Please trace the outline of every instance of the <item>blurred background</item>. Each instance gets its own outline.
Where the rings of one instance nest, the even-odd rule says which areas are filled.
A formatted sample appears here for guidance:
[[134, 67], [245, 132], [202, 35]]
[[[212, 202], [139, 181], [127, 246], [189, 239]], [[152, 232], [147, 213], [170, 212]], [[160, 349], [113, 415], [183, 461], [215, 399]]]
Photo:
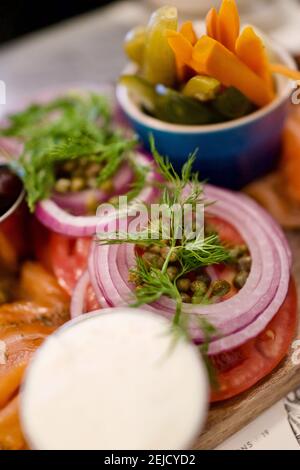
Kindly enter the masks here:
[[39, 2], [32, 0], [0, 0], [0, 43], [4, 42], [27, 33], [47, 26], [60, 21], [91, 10], [112, 2], [114, 0], [54, 0]]

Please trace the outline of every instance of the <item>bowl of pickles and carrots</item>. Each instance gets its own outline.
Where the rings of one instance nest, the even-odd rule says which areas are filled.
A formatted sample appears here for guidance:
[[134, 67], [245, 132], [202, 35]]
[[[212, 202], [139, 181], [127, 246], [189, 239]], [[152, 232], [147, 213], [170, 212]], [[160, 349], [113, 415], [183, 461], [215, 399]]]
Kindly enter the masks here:
[[212, 8], [206, 16], [206, 34], [199, 34], [195, 25], [189, 21], [179, 24], [177, 8], [165, 5], [154, 12], [146, 26], [138, 26], [128, 33], [124, 42], [124, 50], [130, 62], [119, 80], [116, 93], [120, 107], [146, 147], [149, 147], [149, 135], [153, 135], [158, 150], [168, 156], [176, 169], [180, 169], [184, 163], [188, 154], [196, 152], [195, 169], [201, 170], [201, 177], [215, 184], [233, 189], [239, 189], [254, 180], [266, 174], [276, 166], [280, 149], [282, 132], [288, 109], [291, 91], [291, 81], [300, 79], [295, 63], [289, 54], [278, 45], [263, 37], [251, 26], [241, 27], [239, 14], [235, 0], [223, 0], [219, 10]]

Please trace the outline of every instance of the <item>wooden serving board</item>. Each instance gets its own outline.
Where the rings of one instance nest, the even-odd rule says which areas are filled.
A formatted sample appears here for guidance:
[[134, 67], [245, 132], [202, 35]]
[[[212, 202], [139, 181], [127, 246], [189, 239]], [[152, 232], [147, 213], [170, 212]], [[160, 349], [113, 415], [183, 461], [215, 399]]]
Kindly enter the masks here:
[[[195, 444], [194, 450], [209, 450], [213, 449], [219, 445], [232, 435], [237, 432], [253, 420], [260, 414], [300, 385], [300, 364], [296, 365], [294, 360], [296, 351], [291, 348], [289, 356], [286, 359], [274, 372], [249, 391], [236, 398], [223, 403], [217, 404], [212, 406], [209, 412], [206, 428]], [[287, 234], [293, 254], [294, 265], [293, 270], [298, 292], [298, 309], [299, 315], [298, 336], [295, 340], [300, 340], [300, 231]]]

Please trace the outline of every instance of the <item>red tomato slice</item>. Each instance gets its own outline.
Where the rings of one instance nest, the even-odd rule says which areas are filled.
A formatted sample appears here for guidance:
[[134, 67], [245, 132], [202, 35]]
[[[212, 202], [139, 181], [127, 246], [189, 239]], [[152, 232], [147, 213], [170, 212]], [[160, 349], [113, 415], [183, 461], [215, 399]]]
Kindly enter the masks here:
[[270, 373], [277, 367], [287, 354], [296, 332], [297, 324], [297, 295], [294, 281], [292, 279], [286, 299], [277, 314], [262, 333], [257, 337], [248, 341], [247, 343], [234, 350], [214, 356], [212, 360], [216, 370], [217, 381], [219, 385], [218, 390], [212, 390], [211, 395], [211, 402], [216, 402], [226, 400], [246, 391]]
[[88, 257], [91, 243], [91, 239], [86, 237], [84, 238], [71, 238], [55, 233], [51, 233], [48, 249], [50, 250], [51, 265], [54, 273], [57, 278], [60, 285], [71, 296], [75, 286], [80, 277], [87, 268]]
[[220, 239], [223, 243], [227, 243], [231, 245], [240, 245], [245, 243], [243, 239], [237, 230], [232, 225], [220, 218], [209, 214], [207, 214], [205, 218], [206, 224], [212, 225], [218, 233]]

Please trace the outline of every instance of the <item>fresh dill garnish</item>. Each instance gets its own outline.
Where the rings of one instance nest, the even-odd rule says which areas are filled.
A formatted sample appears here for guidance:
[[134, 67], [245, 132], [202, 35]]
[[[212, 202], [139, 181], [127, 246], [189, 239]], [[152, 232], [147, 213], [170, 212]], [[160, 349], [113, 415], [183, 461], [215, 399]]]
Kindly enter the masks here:
[[97, 182], [99, 186], [113, 176], [130, 150], [134, 148], [137, 140], [124, 138], [118, 131], [112, 129], [112, 123], [110, 107], [104, 97], [93, 93], [81, 96], [72, 94], [54, 100], [46, 104], [32, 104], [25, 111], [8, 116], [8, 125], [0, 130], [1, 135], [18, 137], [24, 144], [22, 155], [14, 165], [18, 167], [19, 173], [23, 180], [27, 195], [27, 199], [30, 210], [33, 211], [37, 202], [48, 197], [51, 193], [55, 184], [57, 165], [67, 161], [83, 158], [87, 161], [101, 163], [102, 168], [97, 177]]
[[[99, 237], [98, 243], [103, 245], [110, 244], [131, 243], [143, 249], [154, 247], [167, 249], [166, 255], [162, 265], [156, 265], [156, 258], [153, 254], [153, 262], [149, 263], [137, 251], [136, 256], [136, 266], [130, 272], [129, 279], [137, 285], [135, 291], [136, 301], [133, 306], [139, 306], [155, 302], [163, 296], [167, 296], [175, 301], [175, 313], [173, 319], [173, 326], [174, 330], [180, 329], [187, 334], [189, 326], [189, 314], [184, 311], [183, 307], [184, 301], [177, 285], [178, 280], [184, 275], [198, 269], [227, 261], [230, 257], [230, 253], [221, 243], [217, 234], [204, 235], [204, 227], [191, 237], [186, 235], [184, 230], [180, 230], [181, 237], [179, 237], [178, 225], [172, 216], [168, 221], [170, 225], [169, 232], [170, 236], [166, 239], [164, 229], [164, 223], [162, 219], [152, 220], [137, 233], [118, 233], [119, 237], [107, 238]], [[163, 188], [160, 202], [172, 211], [172, 207], [178, 203], [182, 207], [189, 203], [194, 210], [199, 203], [204, 205], [203, 186], [199, 180], [198, 175], [192, 172], [195, 154], [191, 156], [183, 167], [181, 175], [177, 174], [171, 163], [157, 152], [152, 138], [151, 141], [151, 150], [158, 168], [165, 181]], [[169, 274], [169, 269], [175, 258], [177, 265], [177, 273], [172, 279]], [[215, 332], [213, 327], [209, 328], [203, 318], [205, 329], [205, 341], [208, 332], [212, 337]], [[208, 303], [208, 299], [203, 296], [203, 303]]]

